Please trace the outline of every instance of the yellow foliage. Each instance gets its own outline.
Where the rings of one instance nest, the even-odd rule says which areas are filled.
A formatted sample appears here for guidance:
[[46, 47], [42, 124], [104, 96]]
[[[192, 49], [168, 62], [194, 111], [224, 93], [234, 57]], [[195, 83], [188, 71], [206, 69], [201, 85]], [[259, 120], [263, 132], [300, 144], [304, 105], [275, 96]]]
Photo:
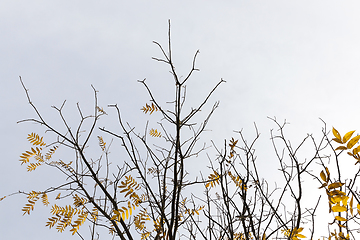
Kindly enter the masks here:
[[327, 179], [325, 174], [322, 170], [320, 174], [321, 179], [325, 182], [327, 182]]
[[339, 221], [346, 221], [348, 220], [340, 216], [335, 216], [335, 219]]
[[106, 143], [101, 136], [98, 136], [99, 144], [100, 148], [101, 146], [102, 151], [105, 151], [106, 149]]
[[[343, 138], [341, 140], [341, 137], [338, 131], [334, 128], [333, 129], [333, 135], [336, 137], [332, 139], [340, 144], [344, 144], [347, 142], [346, 147], [345, 145], [341, 146], [339, 146], [334, 150], [349, 150], [355, 146], [359, 141], [360, 139], [360, 135], [354, 136], [356, 137], [351, 138], [353, 134], [356, 131], [351, 131], [345, 134]], [[359, 146], [350, 151], [346, 153], [356, 159], [356, 164], [360, 162], [360, 156], [359, 154], [360, 150], [360, 146]]]
[[291, 240], [299, 240], [299, 238], [305, 238], [307, 237], [299, 233], [302, 232], [303, 228], [295, 228], [291, 231], [290, 229], [282, 230], [281, 231], [283, 232], [284, 236], [289, 237], [290, 237]]
[[43, 164], [39, 163], [30, 163], [27, 168], [27, 170], [28, 172], [33, 171], [39, 166]]
[[346, 238], [343, 232], [339, 232], [339, 234], [336, 233], [336, 229], [335, 231], [330, 233], [329, 240], [331, 240], [332, 236], [333, 238], [334, 236], [335, 240], [349, 240], [350, 238], [349, 234], [347, 234]]
[[234, 156], [235, 152], [235, 151], [234, 149], [238, 141], [239, 140], [234, 140], [234, 139], [233, 137], [230, 141], [230, 145], [229, 143], [230, 149], [230, 153], [229, 158], [232, 158]]
[[83, 205], [88, 202], [88, 200], [84, 198], [79, 197], [76, 193], [73, 197], [74, 201], [74, 203], [73, 203], [75, 207], [79, 207]]
[[230, 141], [229, 147], [230, 145], [231, 150], [233, 150], [236, 145], [238, 141], [239, 140], [234, 140], [234, 139], [233, 137]]
[[72, 207], [71, 205], [67, 205], [64, 207], [60, 207], [55, 204], [55, 205], [52, 206], [51, 212], [53, 215], [57, 215], [58, 214], [64, 216], [71, 216], [81, 211], [77, 209]]
[[349, 209], [350, 207], [350, 212], [353, 217], [353, 195], [350, 201], [350, 206]]
[[40, 136], [34, 133], [32, 133], [27, 135], [29, 136], [27, 137], [28, 141], [34, 145], [35, 147], [35, 145], [39, 145], [41, 147], [46, 145], [45, 141], [44, 143], [43, 141], [43, 137], [38, 137]]
[[352, 153], [353, 155], [357, 155], [360, 151], [360, 144], [358, 147], [354, 148]]
[[97, 221], [98, 217], [98, 209], [95, 207], [94, 206], [91, 214], [91, 218], [92, 216], [93, 221]]
[[243, 184], [241, 178], [240, 180], [240, 176], [236, 176], [236, 177], [233, 175], [232, 174], [229, 170], [228, 173], [228, 174], [235, 184], [236, 186], [241, 188], [242, 189], [246, 190], [248, 188], [244, 185], [246, 184]]
[[206, 186], [207, 189], [209, 186], [213, 187], [220, 183], [220, 177], [218, 173], [214, 170], [214, 174], [210, 174], [208, 178], [209, 178], [209, 182], [207, 182], [205, 186]]
[[138, 230], [142, 231], [143, 230], [146, 228], [145, 223], [145, 221], [151, 220], [150, 219], [145, 209], [144, 209], [140, 211], [139, 214], [134, 217], [135, 228]]
[[158, 132], [157, 129], [151, 129], [149, 133], [151, 135], [149, 136], [156, 137], [161, 137], [161, 132]]
[[45, 193], [43, 193], [41, 197], [42, 199], [42, 203], [46, 206], [48, 206], [50, 204], [48, 200], [47, 194]]
[[[25, 151], [25, 152], [21, 154], [20, 159], [21, 165], [25, 163], [29, 163], [29, 165], [27, 166], [27, 170], [28, 172], [36, 170], [39, 166], [43, 165], [45, 161], [46, 160], [49, 160], [57, 148], [57, 146], [54, 147], [50, 149], [48, 153], [46, 153], [45, 158], [45, 160], [44, 159], [42, 153], [42, 147], [46, 145], [46, 144], [43, 140], [43, 138], [38, 135], [34, 133], [30, 133], [32, 134], [28, 134], [28, 141], [34, 146], [40, 146], [38, 147], [32, 147], [29, 151]], [[38, 162], [30, 163], [29, 162], [32, 157], [33, 158]]]
[[[246, 238], [245, 234], [241, 233], [235, 233], [233, 237], [234, 240], [246, 240]], [[251, 234], [250, 232], [248, 238], [252, 240], [253, 239], [254, 239]], [[264, 237], [263, 238], [264, 240]]]
[[132, 214], [132, 210], [135, 209], [135, 205], [132, 205], [129, 200], [128, 203], [128, 207], [124, 207], [124, 206], [117, 210], [116, 209], [114, 210], [113, 211], [114, 214], [111, 219], [112, 220], [120, 221], [120, 219], [125, 220], [129, 218]]
[[360, 137], [360, 135], [359, 135], [357, 136], [356, 136], [349, 141], [347, 145], [347, 148], [350, 149], [359, 141]]
[[88, 214], [88, 212], [84, 212], [78, 215], [78, 219], [74, 221], [73, 227], [70, 231], [72, 232], [72, 236], [73, 235], [78, 231], [80, 226], [85, 222]]
[[41, 150], [43, 149], [37, 147], [35, 148], [31, 148], [31, 150], [29, 151], [24, 152], [20, 157], [21, 164], [28, 163], [30, 158], [36, 155], [39, 155]]
[[187, 209], [185, 210], [185, 214], [194, 215], [196, 214], [199, 215], [199, 211], [200, 211], [206, 206], [200, 206], [197, 210], [196, 208], [194, 209]]
[[59, 215], [55, 215], [57, 216], [49, 218], [47, 219], [50, 221], [46, 222], [46, 226], [49, 226], [47, 227], [52, 228], [61, 218], [61, 216]]
[[28, 203], [24, 206], [26, 207], [23, 207], [22, 211], [24, 212], [23, 215], [27, 214], [25, 213], [30, 214], [30, 211], [33, 210], [34, 210], [34, 206], [36, 201], [28, 200]]
[[340, 206], [340, 204], [338, 203], [334, 206], [332, 206], [331, 210], [334, 212], [342, 212], [347, 211], [347, 208], [344, 206]]
[[347, 133], [346, 133], [343, 138], [342, 142], [345, 143], [349, 140], [355, 131], [351, 131]]
[[160, 217], [157, 217], [159, 218], [155, 221], [154, 222], [154, 230], [157, 234], [160, 239], [164, 238], [166, 234], [166, 230], [163, 229], [164, 221], [163, 219], [162, 222]]
[[118, 188], [122, 188], [123, 189], [119, 192], [121, 193], [125, 193], [125, 197], [129, 196], [130, 198], [134, 199], [134, 202], [137, 207], [142, 201], [141, 199], [135, 191], [140, 189], [140, 185], [133, 179], [131, 175], [129, 176], [125, 176], [126, 181], [121, 181], [121, 185], [118, 186]]
[[[66, 205], [65, 207], [61, 207], [56, 205], [53, 205], [51, 210], [51, 214], [56, 216], [47, 219], [49, 220], [46, 222], [46, 226], [50, 228], [54, 227], [57, 223], [56, 229], [60, 232], [63, 232], [69, 225], [73, 228], [69, 231], [71, 231], [73, 235], [78, 231], [80, 226], [85, 222], [88, 215], [88, 212], [77, 208], [76, 207], [74, 208], [70, 205]], [[74, 196], [74, 202], [79, 202], [81, 198], [75, 198]], [[77, 218], [76, 220], [72, 222], [72, 220], [77, 214]]]
[[55, 228], [59, 231], [57, 232], [63, 232], [66, 228], [66, 227], [70, 226], [72, 218], [72, 215], [71, 217], [67, 216], [64, 216], [63, 219], [61, 219], [58, 223], [57, 227]]
[[[328, 196], [329, 206], [329, 213], [331, 212], [336, 213], [347, 212], [348, 208], [347, 207], [349, 198], [344, 191], [336, 190], [336, 188], [340, 188], [345, 184], [340, 182], [336, 182], [329, 184], [330, 178], [330, 173], [327, 167], [326, 169], [326, 175], [324, 171], [320, 171], [320, 177], [324, 182], [320, 188], [325, 188]], [[339, 216], [335, 216], [335, 220], [342, 221], [346, 221], [348, 220], [344, 218], [338, 215]], [[353, 208], [352, 210], [353, 202], [353, 196], [350, 201], [350, 213], [353, 214]], [[352, 133], [350, 132], [349, 132], [347, 137], [344, 136], [345, 141], [346, 139], [351, 137]], [[344, 227], [343, 225], [339, 224], [339, 227]]]
[[335, 188], [336, 188], [340, 187], [344, 185], [344, 183], [336, 182], [334, 183], [330, 183], [332, 184], [328, 185], [328, 190]]
[[50, 150], [45, 154], [45, 158], [46, 160], [50, 160], [52, 156], [55, 152], [58, 147], [56, 146], [52, 147], [54, 148], [50, 148]]
[[143, 232], [145, 233], [141, 233], [141, 240], [146, 239], [150, 236], [151, 232]]
[[23, 215], [28, 214], [30, 214], [30, 211], [34, 210], [34, 207], [37, 200], [39, 200], [39, 193], [34, 191], [33, 191], [29, 193], [27, 197], [28, 198], [28, 202], [22, 210], [24, 212]]
[[332, 131], [334, 136], [336, 137], [334, 138], [333, 139], [333, 140], [341, 144], [343, 143], [342, 140], [341, 136], [337, 130], [333, 127]]
[[61, 193], [59, 193], [55, 199], [60, 199], [60, 197]]
[[146, 114], [148, 111], [150, 114], [151, 115], [154, 111], [158, 111], [158, 107], [153, 103], [150, 105], [149, 106], [146, 102], [146, 105], [140, 109]]

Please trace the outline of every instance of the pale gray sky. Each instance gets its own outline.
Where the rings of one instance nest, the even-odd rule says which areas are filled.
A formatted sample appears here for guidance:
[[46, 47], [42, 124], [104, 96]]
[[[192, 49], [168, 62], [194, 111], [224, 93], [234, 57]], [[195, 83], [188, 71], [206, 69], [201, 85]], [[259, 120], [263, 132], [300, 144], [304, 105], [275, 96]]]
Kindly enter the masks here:
[[[265, 117], [274, 115], [279, 119], [287, 119], [291, 124], [288, 129], [295, 142], [308, 133], [319, 134], [322, 126], [319, 117], [342, 132], [360, 128], [357, 117], [357, 90], [360, 86], [360, 27], [360, 1], [284, 1], [261, 0], [255, 1], [100, 1], [66, 0], [47, 1], [1, 0], [0, 5], [0, 88], [2, 120], [1, 129], [2, 166], [0, 170], [0, 197], [18, 190], [40, 189], [49, 179], [39, 179], [40, 173], [28, 173], [18, 160], [21, 153], [29, 147], [26, 138], [27, 134], [34, 131], [42, 133], [39, 127], [31, 124], [15, 124], [18, 120], [34, 117], [18, 78], [20, 74], [29, 90], [34, 102], [49, 120], [56, 119], [56, 113], [49, 106], [59, 105], [66, 99], [70, 118], [76, 120], [75, 103], [79, 102], [84, 110], [92, 108], [93, 98], [91, 83], [99, 90], [100, 105], [118, 103], [126, 120], [138, 126], [144, 126], [140, 109], [149, 99], [144, 89], [136, 80], [147, 78], [154, 91], [163, 102], [172, 100], [172, 80], [166, 65], [151, 60], [152, 56], [160, 57], [161, 53], [151, 41], [155, 40], [165, 45], [167, 41], [167, 20], [171, 19], [174, 60], [180, 75], [186, 75], [196, 49], [200, 50], [196, 66], [200, 69], [189, 84], [189, 101], [197, 102], [222, 78], [226, 81], [213, 96], [211, 103], [220, 99], [220, 106], [208, 127], [214, 130], [209, 135], [219, 143], [233, 135], [232, 130], [246, 129], [244, 133], [253, 134], [253, 122], [257, 123], [265, 140], [269, 138], [269, 129], [276, 127]], [[29, 216], [22, 216], [21, 209], [27, 201], [23, 196], [15, 196], [0, 202], [0, 230], [2, 239], [63, 239], [68, 236], [44, 228], [49, 212], [41, 206]]]

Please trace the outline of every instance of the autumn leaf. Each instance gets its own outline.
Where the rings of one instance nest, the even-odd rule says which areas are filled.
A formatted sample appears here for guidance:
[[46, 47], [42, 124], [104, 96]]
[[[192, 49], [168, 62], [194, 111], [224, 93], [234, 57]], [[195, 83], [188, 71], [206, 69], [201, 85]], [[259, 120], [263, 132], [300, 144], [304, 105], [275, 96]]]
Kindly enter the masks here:
[[340, 216], [335, 216], [335, 219], [339, 221], [346, 221], [348, 220]]
[[336, 182], [335, 183], [331, 183], [328, 187], [329, 190], [340, 187], [344, 185], [344, 183]]
[[343, 143], [346, 143], [351, 137], [355, 131], [351, 131], [347, 133], [344, 135], [342, 142], [343, 140]]
[[[336, 136], [334, 137], [340, 141], [340, 143], [342, 143], [341, 138], [341, 136], [337, 130], [333, 127], [332, 131], [334, 136]], [[336, 141], [335, 138], [334, 140]]]
[[360, 144], [358, 147], [354, 148], [352, 152], [354, 156], [355, 155], [358, 154], [360, 151]]
[[343, 206], [337, 205], [334, 206], [330, 209], [334, 212], [343, 212], [347, 210], [347, 208]]
[[344, 143], [340, 140], [336, 138], [331, 139], [340, 144], [342, 144]]
[[340, 146], [335, 149], [336, 150], [347, 150], [348, 148], [344, 146]]
[[327, 183], [329, 181], [330, 177], [330, 173], [327, 167], [325, 168], [327, 175]]
[[324, 172], [325, 171], [321, 171], [320, 176], [322, 180], [326, 182], [326, 176]]
[[347, 145], [347, 148], [350, 149], [359, 141], [360, 137], [360, 135], [359, 135], [357, 136], [356, 136], [349, 141]]

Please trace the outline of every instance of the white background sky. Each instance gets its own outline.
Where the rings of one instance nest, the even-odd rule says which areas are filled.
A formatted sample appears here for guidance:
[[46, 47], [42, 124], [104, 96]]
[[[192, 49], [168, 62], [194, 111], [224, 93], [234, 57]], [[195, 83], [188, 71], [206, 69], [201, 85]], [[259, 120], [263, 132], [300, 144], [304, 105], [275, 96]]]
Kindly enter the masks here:
[[[179, 75], [186, 75], [191, 66], [192, 57], [196, 50], [200, 50], [196, 67], [200, 69], [188, 85], [189, 102], [194, 101], [196, 105], [222, 77], [226, 81], [213, 96], [210, 103], [220, 99], [220, 107], [214, 116], [209, 127], [213, 130], [209, 136], [221, 144], [224, 139], [235, 135], [231, 131], [244, 128], [249, 137], [253, 136], [253, 122], [256, 122], [265, 141], [269, 138], [269, 130], [276, 127], [266, 116], [275, 116], [280, 120], [286, 119], [292, 124], [288, 126], [290, 138], [297, 142], [308, 133], [320, 134], [322, 124], [319, 117], [342, 132], [359, 129], [358, 112], [358, 95], [360, 72], [360, 5], [359, 1], [272, 1], [267, 0], [249, 1], [98, 1], [63, 0], [59, 1], [41, 1], [1, 0], [0, 5], [0, 55], [1, 137], [0, 197], [19, 190], [40, 190], [47, 182], [51, 176], [44, 172], [27, 173], [18, 160], [21, 153], [29, 148], [26, 138], [27, 134], [34, 131], [43, 134], [39, 127], [32, 124], [15, 124], [20, 119], [35, 117], [18, 79], [21, 75], [32, 97], [33, 101], [50, 121], [56, 120], [56, 113], [50, 106], [58, 106], [66, 99], [69, 119], [77, 120], [75, 105], [78, 101], [84, 110], [91, 110], [93, 101], [92, 83], [99, 92], [100, 105], [106, 109], [107, 104], [118, 103], [126, 120], [141, 128], [145, 122], [140, 109], [149, 99], [143, 87], [136, 81], [144, 77], [162, 102], [172, 100], [172, 80], [166, 65], [151, 60], [151, 57], [161, 57], [160, 50], [151, 42], [155, 40], [166, 45], [168, 18], [172, 23], [172, 36], [174, 59]], [[22, 216], [21, 209], [26, 202], [25, 197], [17, 195], [0, 202], [0, 239], [62, 239], [66, 236], [44, 227], [49, 210], [39, 206], [30, 216]], [[114, 112], [110, 111], [108, 118], [115, 117]], [[269, 153], [260, 153], [265, 157]]]

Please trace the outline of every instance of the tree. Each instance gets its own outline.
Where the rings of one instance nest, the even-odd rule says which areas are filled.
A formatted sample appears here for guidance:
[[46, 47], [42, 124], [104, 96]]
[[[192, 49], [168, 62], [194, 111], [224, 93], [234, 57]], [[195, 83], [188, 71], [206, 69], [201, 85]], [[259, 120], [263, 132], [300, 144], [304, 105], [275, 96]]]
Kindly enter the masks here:
[[[40, 167], [50, 167], [58, 169], [65, 177], [59, 184], [40, 191], [20, 192], [26, 194], [28, 201], [22, 210], [26, 214], [30, 214], [39, 199], [45, 206], [56, 200], [66, 205], [53, 204], [46, 225], [61, 232], [67, 229], [81, 238], [85, 239], [81, 226], [87, 223], [91, 226], [90, 231], [91, 239], [98, 239], [102, 229], [107, 229], [114, 238], [127, 239], [239, 239], [294, 239], [305, 238], [304, 227], [310, 240], [322, 233], [315, 233], [316, 215], [321, 196], [314, 197], [312, 202], [304, 201], [304, 181], [313, 180], [325, 191], [330, 212], [334, 214], [333, 225], [329, 226], [328, 239], [355, 239], [360, 211], [359, 203], [354, 213], [354, 201], [359, 202], [360, 197], [356, 190], [356, 182], [360, 169], [352, 176], [343, 178], [339, 158], [342, 151], [352, 150], [348, 153], [360, 163], [360, 147], [355, 147], [360, 136], [352, 137], [354, 130], [342, 136], [333, 128], [332, 133], [335, 137], [331, 139], [325, 123], [320, 140], [316, 141], [312, 135], [308, 135], [295, 147], [285, 136], [286, 122], [282, 123], [272, 118], [278, 131], [271, 131], [271, 140], [275, 151], [283, 181], [272, 187], [273, 183], [262, 176], [255, 150], [260, 135], [255, 124], [255, 137], [249, 142], [240, 130], [229, 141], [225, 140], [223, 150], [213, 142], [210, 146], [198, 144], [212, 115], [218, 106], [218, 102], [214, 103], [203, 120], [195, 119], [208, 103], [213, 92], [225, 81], [221, 79], [197, 106], [186, 107], [186, 84], [197, 70], [195, 65], [199, 50], [192, 59], [192, 67], [185, 78], [181, 79], [175, 69], [172, 57], [170, 28], [169, 24], [167, 52], [160, 43], [155, 42], [164, 57], [153, 59], [169, 66], [174, 82], [175, 98], [168, 104], [159, 103], [145, 80], [139, 81], [149, 93], [150, 102], [145, 104], [141, 110], [152, 117], [156, 116], [159, 121], [157, 129], [145, 127], [144, 133], [138, 133], [136, 129], [124, 120], [118, 105], [109, 105], [110, 110], [116, 113], [120, 131], [98, 126], [99, 119], [107, 116], [107, 111], [98, 105], [98, 91], [94, 88], [94, 109], [92, 114], [87, 115], [77, 106], [80, 117], [79, 125], [71, 126], [63, 114], [65, 101], [60, 107], [53, 107], [63, 123], [64, 131], [47, 122], [31, 100], [29, 92], [20, 78], [29, 103], [35, 112], [37, 118], [29, 118], [19, 122], [35, 122], [46, 129], [46, 139], [54, 139], [50, 144], [46, 144], [44, 137], [31, 132], [27, 137], [32, 147], [20, 156], [21, 165], [26, 165], [29, 173]], [[209, 147], [216, 151], [216, 157], [209, 156], [208, 169], [195, 175], [189, 172], [192, 159], [205, 155]], [[127, 159], [111, 163], [110, 148], [112, 144], [122, 145]], [[57, 152], [69, 150], [75, 154], [72, 161], [55, 160]], [[299, 153], [308, 143], [312, 148], [311, 154], [306, 147], [306, 158]], [[94, 137], [101, 156], [94, 157]], [[330, 178], [330, 172], [337, 172], [337, 178]], [[343, 145], [335, 149], [333, 141]], [[156, 138], [161, 138], [162, 142], [153, 143]]]

